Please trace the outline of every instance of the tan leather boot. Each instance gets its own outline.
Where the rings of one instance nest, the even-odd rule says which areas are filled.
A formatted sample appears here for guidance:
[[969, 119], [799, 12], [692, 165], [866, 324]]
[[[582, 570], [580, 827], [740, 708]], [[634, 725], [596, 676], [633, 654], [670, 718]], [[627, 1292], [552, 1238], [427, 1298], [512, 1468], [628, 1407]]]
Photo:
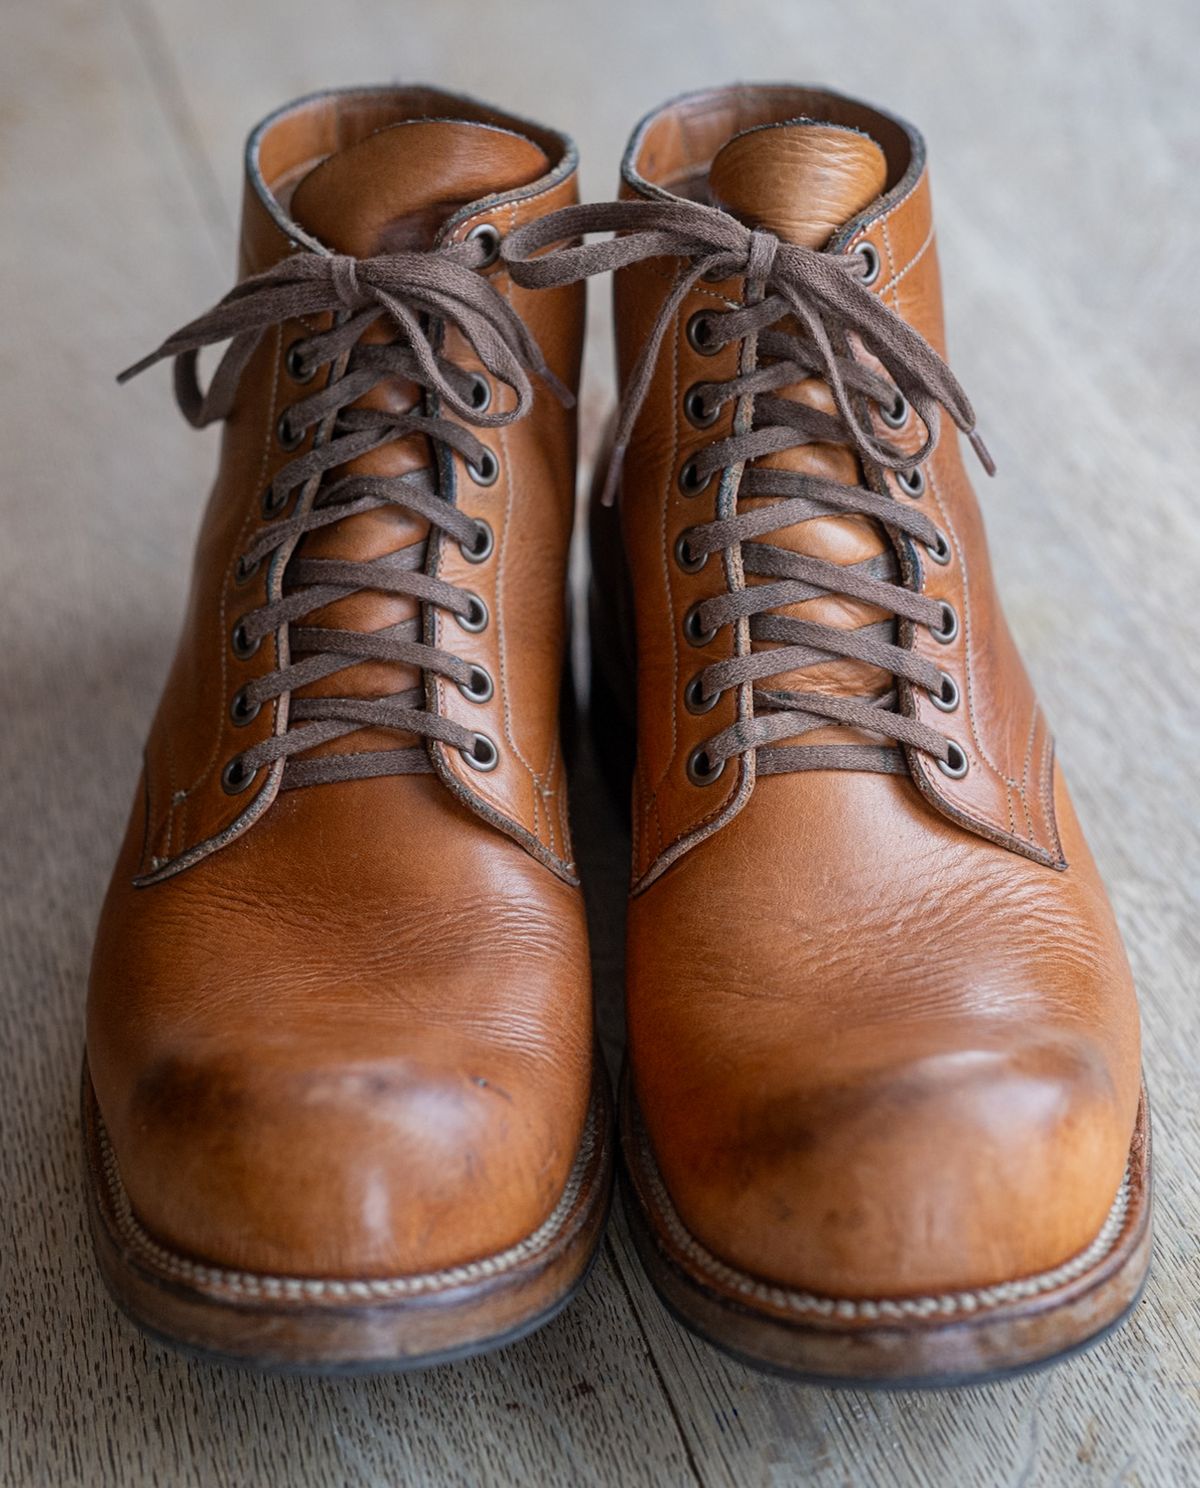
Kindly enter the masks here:
[[[404, 1367], [480, 1350], [524, 1333], [558, 1309], [582, 1279], [601, 1232], [610, 1184], [604, 1078], [595, 1070], [585, 921], [570, 842], [558, 718], [567, 550], [572, 521], [582, 288], [542, 295], [511, 287], [497, 248], [504, 233], [576, 198], [576, 151], [565, 137], [435, 90], [402, 88], [315, 95], [273, 114], [249, 139], [239, 288], [148, 359], [174, 355], [180, 404], [193, 422], [223, 421], [220, 471], [205, 515], [183, 636], [146, 749], [144, 774], [99, 928], [91, 981], [84, 1101], [94, 1239], [108, 1285], [135, 1320], [173, 1341], [254, 1362], [329, 1367]], [[196, 347], [230, 341], [207, 394], [195, 386]]]
[[[736, 87], [685, 97], [646, 118], [627, 149], [620, 204], [567, 211], [510, 239], [505, 249], [523, 283], [552, 285], [612, 267], [623, 409], [606, 483], [620, 499], [595, 517], [597, 707], [611, 716], [637, 676], [633, 886], [628, 933], [629, 1057], [622, 1137], [638, 1244], [659, 1290], [690, 1326], [755, 1363], [825, 1379], [930, 1382], [984, 1378], [1052, 1357], [1092, 1339], [1131, 1306], [1149, 1258], [1149, 1147], [1134, 989], [1111, 913], [1054, 758], [1052, 740], [999, 608], [976, 504], [947, 417], [979, 444], [970, 405], [946, 365], [924, 143], [910, 126], [845, 98], [791, 87]], [[605, 228], [621, 237], [530, 258], [552, 240]]]

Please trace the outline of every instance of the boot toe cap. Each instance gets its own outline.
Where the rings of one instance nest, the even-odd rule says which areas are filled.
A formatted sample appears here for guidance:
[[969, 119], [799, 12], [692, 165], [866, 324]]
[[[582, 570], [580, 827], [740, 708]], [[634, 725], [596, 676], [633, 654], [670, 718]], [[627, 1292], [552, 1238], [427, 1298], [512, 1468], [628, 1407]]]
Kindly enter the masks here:
[[836, 1078], [804, 1085], [784, 1069], [761, 1075], [738, 1095], [714, 1090], [691, 1101], [690, 1131], [666, 1133], [653, 1147], [668, 1156], [661, 1173], [684, 1226], [722, 1262], [771, 1282], [837, 1297], [888, 1297], [984, 1287], [1040, 1273], [1068, 1261], [1095, 1240], [1113, 1204], [1125, 1169], [1130, 1137], [1104, 1061], [1084, 1039], [1049, 1032], [1011, 1042], [984, 1039], [908, 1058], [881, 1051], [857, 1069], [843, 1067]]
[[113, 1134], [122, 1179], [137, 1218], [161, 1244], [211, 1264], [265, 1274], [364, 1277], [428, 1273], [498, 1253], [530, 1234], [554, 1207], [572, 1158], [540, 1108], [535, 1070], [498, 1061], [495, 1050], [458, 1051], [452, 1060], [410, 1053], [400, 1057], [363, 1049], [352, 1054], [265, 1058], [252, 1065], [233, 1055], [163, 1059], [145, 1069]]

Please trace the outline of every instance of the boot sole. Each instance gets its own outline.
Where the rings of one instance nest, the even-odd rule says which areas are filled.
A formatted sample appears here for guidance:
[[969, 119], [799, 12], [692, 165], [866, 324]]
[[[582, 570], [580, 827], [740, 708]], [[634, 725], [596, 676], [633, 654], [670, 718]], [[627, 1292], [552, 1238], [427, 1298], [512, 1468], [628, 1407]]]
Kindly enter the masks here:
[[1048, 1366], [1095, 1344], [1120, 1324], [1137, 1303], [1148, 1273], [1151, 1254], [1151, 1146], [1148, 1101], [1143, 1088], [1125, 1177], [1109, 1215], [1096, 1239], [1080, 1255], [1050, 1271], [975, 1290], [927, 1296], [847, 1300], [784, 1288], [737, 1270], [715, 1257], [684, 1227], [667, 1194], [626, 1078], [621, 1098], [622, 1184], [625, 1206], [641, 1261], [665, 1306], [690, 1330], [749, 1366], [818, 1385], [892, 1388], [947, 1388], [981, 1384]]
[[607, 1076], [598, 1058], [585, 1132], [564, 1192], [553, 1212], [534, 1233], [501, 1253], [442, 1271], [385, 1278], [318, 1278], [250, 1273], [208, 1265], [163, 1246], [139, 1223], [122, 1184], [85, 1061], [82, 1098], [87, 1206], [93, 1242], [102, 1277], [118, 1306], [140, 1328], [158, 1341], [211, 1361], [272, 1370], [340, 1374], [407, 1371], [447, 1363], [502, 1347], [540, 1328], [566, 1306], [586, 1280], [603, 1235], [612, 1189], [611, 1105]]

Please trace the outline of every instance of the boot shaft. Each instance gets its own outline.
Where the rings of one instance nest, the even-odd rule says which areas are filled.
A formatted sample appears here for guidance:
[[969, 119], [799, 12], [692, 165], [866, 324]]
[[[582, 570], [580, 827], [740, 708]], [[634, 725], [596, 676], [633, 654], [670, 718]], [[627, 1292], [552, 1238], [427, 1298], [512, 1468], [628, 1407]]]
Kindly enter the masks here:
[[[309, 417], [322, 395], [353, 374], [353, 347], [312, 366], [312, 341], [360, 312], [351, 309], [282, 317], [263, 334], [238, 379], [224, 423], [219, 470], [203, 522], [184, 634], [146, 752], [147, 831], [140, 875], [146, 882], [179, 870], [245, 832], [288, 784], [332, 778], [370, 750], [386, 774], [389, 753], [407, 770], [425, 750], [450, 791], [561, 874], [571, 876], [558, 722], [566, 563], [573, 512], [576, 419], [569, 404], [578, 382], [583, 319], [581, 287], [539, 296], [511, 284], [495, 249], [501, 234], [576, 197], [576, 152], [566, 137], [434, 89], [398, 88], [317, 94], [276, 112], [254, 131], [247, 145], [240, 279], [317, 258], [343, 265], [351, 305], [371, 264], [473, 240], [491, 250], [478, 279], [512, 308], [565, 393], [557, 398], [536, 375], [530, 411], [511, 423], [517, 393], [489, 371], [463, 329], [450, 324], [443, 337], [428, 304], [413, 309], [439, 354], [459, 369], [481, 424], [438, 407], [445, 400], [403, 376], [381, 377], [335, 413]], [[271, 524], [290, 523], [339, 481], [400, 477], [430, 471], [434, 491], [475, 522], [478, 536], [458, 543], [401, 504], [378, 505], [262, 554]], [[473, 596], [471, 613], [446, 613], [410, 594], [347, 585], [324, 605], [260, 635], [237, 630], [241, 618], [267, 612], [296, 588], [297, 564], [364, 564], [383, 560], [425, 573], [432, 596], [450, 585]], [[375, 656], [315, 678], [294, 668], [318, 628], [359, 635], [391, 629], [413, 646], [440, 648], [462, 659], [462, 676], [428, 675], [410, 661]], [[339, 422], [381, 415], [398, 420], [396, 431], [315, 478], [280, 490], [280, 477], [334, 436]], [[361, 723], [302, 752], [238, 774], [238, 761], [259, 759], [281, 733], [349, 696], [365, 705]], [[374, 700], [397, 697], [455, 727], [427, 742], [395, 724], [370, 721]], [[404, 429], [405, 417], [440, 414], [473, 435], [472, 458]], [[385, 307], [355, 343], [380, 354], [402, 331]], [[465, 733], [482, 737], [477, 755], [453, 744]], [[287, 667], [295, 685], [267, 696]]]
[[[751, 686], [732, 687], [714, 699], [698, 699], [695, 678], [705, 667], [736, 662], [759, 648], [746, 618], [716, 630], [693, 624], [697, 609], [725, 589], [735, 594], [770, 576], [748, 576], [737, 556], [687, 557], [688, 532], [737, 508], [740, 467], [695, 487], [688, 465], [716, 443], [751, 428], [752, 400], [704, 403], [705, 393], [768, 363], [759, 343], [774, 331], [796, 329], [795, 319], [713, 349], [702, 338], [707, 316], [743, 307], [770, 290], [741, 274], [697, 282], [677, 306], [623, 465], [618, 512], [630, 594], [636, 596], [638, 769], [635, 791], [635, 882], [648, 882], [691, 846], [728, 822], [752, 799], [757, 774], [753, 751], [731, 760], [717, 778], [705, 779], [693, 763], [708, 739], [747, 724], [755, 712]], [[859, 514], [827, 513], [766, 538], [775, 549], [908, 585], [947, 608], [943, 635], [907, 623], [852, 595], [819, 593], [777, 610], [781, 618], [869, 634], [914, 651], [946, 676], [944, 695], [900, 681], [895, 707], [952, 740], [951, 773], [921, 749], [905, 748], [903, 768], [926, 799], [950, 820], [1041, 863], [1062, 864], [1052, 802], [1052, 740], [1007, 628], [993, 585], [982, 524], [958, 444], [945, 430], [929, 456], [910, 470], [869, 469], [846, 443], [816, 438], [758, 456], [746, 467], [853, 486], [863, 483], [935, 524], [937, 538], [924, 545]], [[649, 115], [633, 134], [622, 168], [621, 196], [631, 201], [709, 203], [800, 248], [863, 259], [862, 283], [943, 358], [946, 350], [924, 141], [911, 126], [839, 95], [801, 88], [764, 86], [718, 89], [684, 97]], [[657, 258], [618, 269], [614, 289], [619, 376], [625, 389], [673, 286], [694, 260]], [[816, 657], [771, 679], [771, 687], [879, 700], [893, 680], [868, 658]], [[917, 456], [927, 430], [899, 396], [890, 406], [855, 400], [875, 437]], [[826, 379], [818, 375], [763, 393], [829, 416], [836, 412]], [[808, 732], [794, 748], [840, 749], [847, 743], [870, 746], [872, 735], [831, 722]], [[860, 362], [887, 378], [889, 370], [851, 335]], [[599, 512], [599, 550], [614, 548], [602, 532], [613, 513]], [[740, 510], [761, 505], [743, 488]]]

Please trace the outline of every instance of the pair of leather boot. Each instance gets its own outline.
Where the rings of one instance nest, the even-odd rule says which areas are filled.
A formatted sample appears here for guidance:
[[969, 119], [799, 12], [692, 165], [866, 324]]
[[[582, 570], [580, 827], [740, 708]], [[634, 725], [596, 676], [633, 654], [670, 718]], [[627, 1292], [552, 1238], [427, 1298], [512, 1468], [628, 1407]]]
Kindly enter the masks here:
[[[1067, 795], [1049, 733], [1000, 611], [953, 423], [987, 460], [968, 399], [947, 367], [924, 143], [904, 122], [829, 92], [757, 86], [716, 89], [668, 103], [634, 131], [615, 203], [578, 207], [575, 150], [565, 135], [423, 87], [323, 93], [282, 108], [249, 137], [238, 287], [133, 370], [170, 357], [184, 414], [223, 427], [219, 472], [202, 525], [186, 617], [98, 932], [89, 999], [84, 1115], [93, 1234], [107, 1284], [136, 1320], [161, 1337], [239, 1361], [327, 1368], [412, 1367], [498, 1346], [547, 1320], [583, 1281], [605, 1225], [614, 1147], [607, 1078], [594, 1052], [586, 928], [571, 840], [560, 716], [585, 278], [612, 272], [621, 398], [592, 503], [593, 722], [632, 773], [633, 858], [627, 954], [629, 1049], [619, 1114], [629, 1216], [648, 1272], [684, 1322], [749, 1360], [813, 1378], [926, 1382], [980, 1378], [1050, 1358], [1090, 1340], [1128, 1310], [1149, 1264], [1149, 1149], [1134, 988], [1112, 916]], [[207, 346], [226, 348], [205, 389], [196, 362]]]

